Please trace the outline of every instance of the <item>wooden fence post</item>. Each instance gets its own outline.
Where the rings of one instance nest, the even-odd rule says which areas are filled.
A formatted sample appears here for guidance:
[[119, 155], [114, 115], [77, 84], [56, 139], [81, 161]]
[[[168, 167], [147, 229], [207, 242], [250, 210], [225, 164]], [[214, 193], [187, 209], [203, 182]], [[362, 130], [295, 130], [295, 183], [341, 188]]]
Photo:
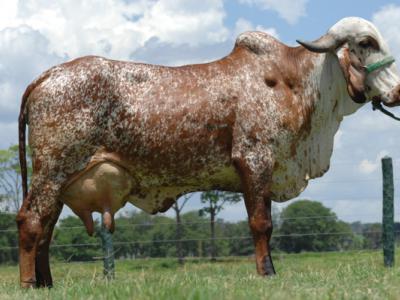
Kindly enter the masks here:
[[103, 272], [106, 279], [110, 280], [114, 279], [115, 273], [114, 253], [112, 239], [112, 235], [109, 231], [105, 226], [103, 220], [103, 216], [102, 218], [102, 223], [100, 232], [101, 242], [102, 240], [103, 258], [103, 264], [104, 268]]
[[384, 264], [386, 267], [390, 267], [394, 266], [394, 250], [395, 246], [394, 237], [394, 194], [393, 173], [392, 160], [389, 156], [382, 157], [383, 188], [383, 209], [382, 232], [383, 249], [384, 259]]

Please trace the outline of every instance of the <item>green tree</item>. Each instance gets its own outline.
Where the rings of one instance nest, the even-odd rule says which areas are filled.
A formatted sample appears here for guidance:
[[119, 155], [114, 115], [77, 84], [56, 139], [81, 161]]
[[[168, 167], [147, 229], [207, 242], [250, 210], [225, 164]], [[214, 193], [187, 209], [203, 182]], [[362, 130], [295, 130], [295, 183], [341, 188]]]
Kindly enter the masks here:
[[175, 223], [173, 219], [162, 215], [150, 215], [144, 212], [140, 212], [135, 210], [127, 215], [116, 219], [116, 229], [113, 235], [114, 245], [117, 257], [160, 257], [171, 256], [175, 254], [175, 249], [174, 242], [170, 241], [175, 239]]
[[382, 249], [383, 246], [382, 241], [382, 224], [380, 223], [366, 223], [368, 224], [363, 224], [362, 233], [362, 234], [364, 238], [364, 248], [369, 249]]
[[[100, 257], [102, 254], [100, 240], [98, 237], [98, 232], [92, 237], [88, 236], [86, 231], [82, 224], [81, 220], [74, 216], [69, 216], [60, 220], [59, 224], [55, 229], [51, 252], [59, 259], [70, 261], [91, 261], [96, 257]], [[98, 229], [98, 221], [95, 221], [96, 226]]]
[[173, 219], [166, 216], [153, 216], [153, 225], [149, 232], [150, 239], [152, 243], [146, 245], [149, 247], [148, 251], [150, 257], [160, 257], [173, 256], [175, 253], [175, 243], [170, 241], [174, 241], [175, 237], [175, 223]]
[[[22, 188], [21, 175], [19, 161], [19, 154], [18, 145], [14, 145], [6, 149], [0, 149], [0, 200], [4, 206], [5, 210], [8, 211], [17, 212], [21, 204], [22, 196]], [[29, 147], [27, 152], [28, 179], [29, 180], [32, 170], [30, 162], [31, 158]]]
[[182, 242], [184, 255], [185, 256], [203, 257], [206, 251], [208, 245], [206, 241], [210, 234], [208, 226], [208, 218], [204, 215], [199, 215], [198, 211], [190, 211], [182, 214], [182, 218], [183, 238], [184, 242]]
[[249, 227], [248, 221], [241, 221], [234, 223], [225, 223], [224, 229], [223, 236], [229, 238], [227, 241], [228, 242], [229, 256], [246, 256], [253, 255], [254, 251], [254, 246]]
[[175, 235], [176, 243], [176, 253], [178, 260], [178, 264], [183, 264], [184, 260], [183, 247], [182, 241], [183, 231], [183, 227], [181, 218], [181, 214], [184, 207], [190, 198], [190, 193], [189, 195], [185, 195], [177, 200], [173, 205], [172, 207], [175, 212], [176, 222], [176, 237]]
[[[176, 225], [176, 221], [172, 218], [161, 215], [150, 215], [146, 213], [135, 210], [116, 219], [116, 229], [113, 235], [114, 247], [117, 258], [152, 257], [168, 257], [176, 255]], [[190, 256], [202, 256], [206, 251], [208, 245], [205, 240], [209, 237], [209, 229], [206, 225], [208, 224], [206, 216], [200, 216], [196, 210], [181, 214], [182, 237], [181, 235], [182, 253], [183, 257]], [[218, 227], [217, 234], [224, 234]]]
[[215, 225], [216, 217], [223, 208], [226, 203], [235, 203], [239, 202], [242, 198], [241, 199], [241, 194], [229, 192], [221, 191], [209, 191], [205, 192], [202, 192], [201, 197], [201, 202], [207, 205], [199, 211], [200, 215], [208, 214], [210, 217], [210, 228], [211, 240], [210, 247], [211, 261], [216, 261], [215, 230]]
[[289, 252], [312, 251], [321, 251], [338, 250], [351, 248], [353, 242], [354, 236], [349, 225], [338, 220], [336, 214], [332, 212], [329, 208], [323, 206], [320, 202], [305, 200], [301, 200], [291, 204], [284, 209], [281, 214], [281, 224], [279, 232], [280, 238], [279, 247], [283, 250]]
[[18, 244], [17, 237], [18, 237], [15, 219], [16, 215], [11, 213], [0, 213], [0, 263], [16, 263], [18, 260], [18, 253], [17, 248]]
[[143, 232], [142, 229], [148, 229], [148, 226], [140, 226], [135, 223], [138, 222], [142, 222], [142, 220], [138, 221], [135, 218], [138, 214], [135, 210], [127, 215], [116, 218], [115, 223], [115, 230], [113, 234], [114, 247], [115, 251], [115, 256], [118, 258], [132, 258], [141, 257], [143, 254], [143, 250], [140, 245], [139, 241], [144, 240], [146, 232]]
[[128, 258], [145, 257], [149, 256], [149, 244], [145, 241], [151, 241], [151, 231], [154, 224], [153, 216], [146, 213], [135, 210], [115, 219], [116, 224], [113, 236], [114, 246], [117, 258]]

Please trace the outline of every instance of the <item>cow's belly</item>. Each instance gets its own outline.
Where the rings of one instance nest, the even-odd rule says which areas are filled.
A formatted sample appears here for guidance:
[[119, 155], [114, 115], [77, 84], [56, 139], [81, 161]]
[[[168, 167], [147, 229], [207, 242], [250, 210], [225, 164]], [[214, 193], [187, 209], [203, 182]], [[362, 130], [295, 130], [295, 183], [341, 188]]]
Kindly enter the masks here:
[[132, 166], [127, 167], [127, 162], [119, 160], [116, 155], [102, 153], [93, 159], [86, 169], [80, 172], [70, 179], [63, 191], [61, 200], [73, 210], [78, 216], [82, 216], [86, 212], [101, 212], [109, 211], [113, 215], [128, 202], [149, 213], [163, 212], [170, 208], [179, 196], [194, 191], [217, 189], [240, 192], [240, 180], [233, 166], [227, 165], [209, 167], [191, 174], [187, 174], [183, 177], [178, 177], [174, 174], [165, 174], [161, 177], [137, 166], [137, 174], [131, 172]]
[[149, 213], [164, 212], [169, 209], [179, 196], [192, 192], [216, 189], [237, 192], [241, 192], [240, 179], [233, 166], [229, 165], [216, 167], [186, 175], [183, 179], [182, 177], [177, 178], [173, 173], [170, 181], [166, 177], [159, 178], [155, 176], [148, 175], [141, 178], [140, 182], [136, 182], [136, 187], [128, 197], [128, 201], [137, 207]]

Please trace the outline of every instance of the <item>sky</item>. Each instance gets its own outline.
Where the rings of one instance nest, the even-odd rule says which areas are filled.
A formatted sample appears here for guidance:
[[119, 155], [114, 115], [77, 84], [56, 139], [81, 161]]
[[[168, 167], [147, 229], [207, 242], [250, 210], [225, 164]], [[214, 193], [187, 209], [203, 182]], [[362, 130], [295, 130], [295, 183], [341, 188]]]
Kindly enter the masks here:
[[[51, 66], [85, 55], [99, 55], [114, 59], [129, 60], [174, 66], [183, 64], [207, 62], [223, 57], [231, 51], [236, 37], [242, 32], [250, 30], [266, 31], [289, 45], [296, 45], [295, 39], [313, 40], [325, 33], [330, 27], [343, 17], [356, 16], [370, 20], [377, 26], [388, 43], [395, 58], [400, 61], [400, 1], [372, 1], [278, 0], [157, 0], [139, 1], [117, 0], [9, 0], [0, 2], [0, 149], [6, 148], [17, 142], [17, 119], [21, 97], [27, 85], [36, 77]], [[308, 199], [320, 201], [335, 212], [341, 220], [350, 221], [379, 222], [382, 218], [382, 187], [380, 159], [386, 155], [393, 157], [395, 180], [395, 192], [400, 182], [399, 123], [377, 112], [372, 111], [370, 104], [366, 104], [362, 109], [344, 119], [336, 136], [330, 170], [321, 178], [310, 181], [309, 186], [297, 199]], [[220, 217], [230, 221], [242, 220], [247, 218], [243, 202], [223, 209]], [[199, 195], [195, 194], [186, 206], [185, 211], [200, 208]], [[400, 221], [399, 197], [395, 193], [395, 220]], [[280, 210], [295, 200], [274, 206]], [[121, 211], [126, 212], [134, 208], [129, 205]], [[63, 212], [63, 217], [71, 212], [66, 208]], [[400, 108], [391, 110], [400, 115]]]

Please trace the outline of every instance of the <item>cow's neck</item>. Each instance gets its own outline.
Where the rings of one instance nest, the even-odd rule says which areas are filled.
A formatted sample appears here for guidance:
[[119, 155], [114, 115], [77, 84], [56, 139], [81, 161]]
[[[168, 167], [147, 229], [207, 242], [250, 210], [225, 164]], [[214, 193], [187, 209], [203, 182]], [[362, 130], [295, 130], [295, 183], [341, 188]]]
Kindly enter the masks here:
[[[296, 69], [300, 75], [298, 80], [302, 83], [298, 85], [303, 88], [301, 96], [296, 103], [305, 107], [306, 115], [302, 119], [311, 123], [306, 125], [299, 125], [298, 128], [306, 127], [311, 129], [309, 135], [323, 134], [330, 132], [334, 135], [344, 117], [353, 113], [363, 105], [356, 103], [349, 96], [345, 79], [337, 58], [332, 54], [315, 54], [307, 51], [303, 53], [302, 60], [297, 62]], [[328, 135], [330, 139], [331, 134]]]
[[330, 53], [315, 55], [313, 59], [315, 68], [312, 77], [314, 88], [318, 90], [319, 99], [315, 99], [315, 110], [313, 115], [310, 138], [312, 141], [312, 146], [317, 157], [319, 157], [319, 162], [312, 168], [311, 177], [320, 176], [328, 169], [330, 159], [333, 149], [333, 145], [334, 137], [344, 117], [353, 113], [362, 106], [354, 102], [350, 97], [348, 93], [344, 76], [339, 64], [337, 57]]
[[354, 103], [348, 95], [346, 88], [346, 83], [337, 60], [333, 55], [329, 54], [316, 55], [310, 53], [306, 59], [310, 59], [313, 66], [312, 71], [307, 73], [305, 69], [302, 70], [301, 66], [304, 65], [304, 61], [299, 62], [298, 69], [300, 73], [305, 75], [302, 80], [302, 84], [305, 88], [304, 94], [305, 98], [302, 104], [313, 108], [305, 110], [310, 113], [310, 123], [309, 130], [304, 130], [294, 134], [293, 138], [296, 143], [294, 144], [295, 154], [291, 153], [290, 158], [281, 157], [280, 159], [288, 161], [284, 169], [278, 170], [274, 173], [272, 190], [273, 189], [274, 200], [283, 201], [296, 197], [307, 185], [308, 180], [314, 178], [322, 176], [329, 168], [333, 147], [334, 137], [344, 116], [348, 115], [356, 111], [361, 105]]

